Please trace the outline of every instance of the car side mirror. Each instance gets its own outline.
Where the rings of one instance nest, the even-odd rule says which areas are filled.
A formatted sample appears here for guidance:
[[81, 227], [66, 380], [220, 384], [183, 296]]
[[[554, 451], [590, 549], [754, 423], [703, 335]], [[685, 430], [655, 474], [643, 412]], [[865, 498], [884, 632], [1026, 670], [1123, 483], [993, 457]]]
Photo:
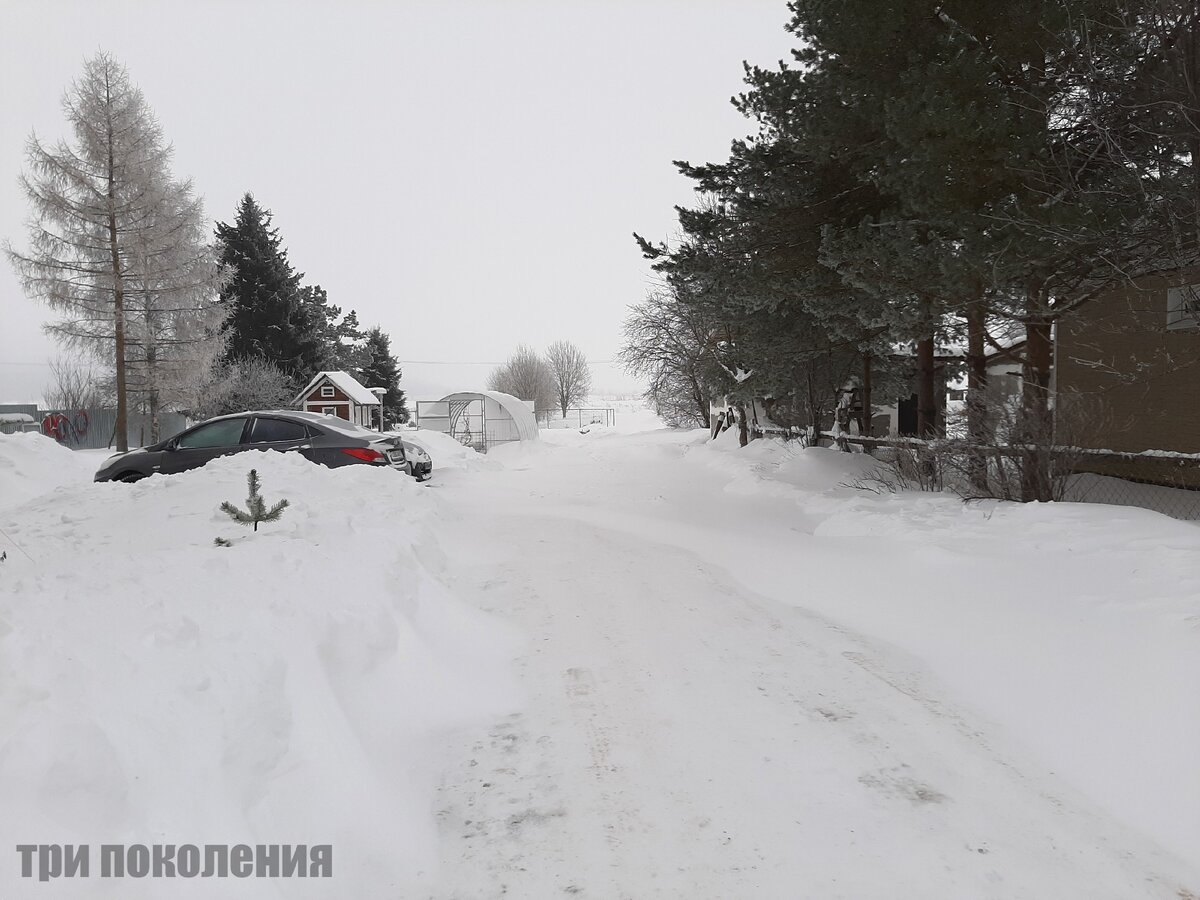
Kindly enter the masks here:
[[171, 439], [164, 448], [167, 451], [176, 451], [178, 448], [178, 439]]

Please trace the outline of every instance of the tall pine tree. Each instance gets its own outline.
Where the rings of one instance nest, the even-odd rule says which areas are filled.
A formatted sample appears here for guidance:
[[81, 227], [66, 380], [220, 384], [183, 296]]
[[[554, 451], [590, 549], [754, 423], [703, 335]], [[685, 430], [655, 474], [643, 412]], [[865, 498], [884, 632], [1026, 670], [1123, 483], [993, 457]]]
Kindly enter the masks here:
[[[1022, 326], [1027, 334], [1021, 411], [1014, 435], [1031, 447], [1053, 440], [1050, 407], [1053, 323], [1139, 273], [1194, 264], [1197, 252], [1200, 139], [1195, 5], [1172, 0], [1020, 0], [998, 4], [949, 4], [936, 0], [792, 0], [790, 30], [800, 41], [791, 64], [747, 70], [748, 89], [734, 105], [758, 124], [758, 133], [734, 143], [727, 163], [680, 167], [705, 198], [696, 209], [680, 209], [681, 240], [675, 247], [640, 245], [681, 302], [698, 307], [725, 332], [714, 342], [726, 369], [740, 373], [730, 393], [797, 397], [814, 383], [812, 367], [795, 363], [848, 352], [861, 354], [864, 395], [896, 344], [917, 344], [920, 433], [936, 430], [935, 341], [967, 335], [972, 439], [987, 441], [985, 349], [991, 330]], [[1027, 499], [1048, 499], [1051, 456], [1043, 453], [1022, 474]], [[825, 391], [838, 382], [837, 367], [826, 367]]]
[[322, 338], [325, 322], [317, 319], [303, 299], [300, 283], [302, 275], [292, 268], [276, 228], [272, 227], [270, 212], [259, 205], [248, 192], [240, 202], [235, 224], [218, 223], [216, 233], [221, 246], [221, 264], [229, 277], [220, 297], [228, 306], [226, 358], [230, 360], [259, 358], [271, 362], [297, 381], [304, 381], [321, 369], [326, 361], [326, 350]]
[[365, 362], [359, 373], [359, 381], [368, 388], [385, 387], [389, 390], [384, 397], [384, 429], [409, 421], [409, 416], [404, 393], [399, 386], [401, 374], [398, 362], [391, 352], [389, 336], [378, 325], [366, 332], [366, 343], [364, 349]]
[[327, 293], [319, 284], [302, 288], [300, 292], [301, 301], [319, 333], [319, 339], [325, 349], [325, 357], [321, 369], [352, 372], [361, 368], [365, 361], [365, 333], [360, 329], [356, 311], [351, 310], [343, 316], [341, 307], [329, 303]]

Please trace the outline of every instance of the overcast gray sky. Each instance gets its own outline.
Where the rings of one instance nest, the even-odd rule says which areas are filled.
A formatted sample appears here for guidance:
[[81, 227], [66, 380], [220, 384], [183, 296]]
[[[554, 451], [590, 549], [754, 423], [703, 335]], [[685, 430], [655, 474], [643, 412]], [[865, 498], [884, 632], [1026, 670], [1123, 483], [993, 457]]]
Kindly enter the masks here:
[[[239, 196], [248, 190], [272, 212], [294, 266], [367, 325], [380, 324], [391, 334], [410, 397], [426, 400], [450, 389], [480, 387], [492, 365], [523, 341], [540, 349], [559, 337], [574, 341], [594, 360], [597, 389], [634, 390], [635, 383], [607, 362], [619, 349], [625, 308], [643, 297], [652, 276], [630, 236], [633, 230], [658, 239], [674, 232], [673, 204], [691, 203], [690, 184], [675, 172], [671, 159], [703, 161], [725, 157], [730, 139], [750, 130], [727, 100], [741, 89], [742, 60], [768, 65], [788, 54], [785, 0], [526, 0], [324, 3], [0, 0], [0, 235], [24, 247], [27, 205], [16, 184], [30, 130], [51, 141], [68, 135], [59, 100], [87, 56], [106, 48], [127, 66], [175, 146], [175, 172], [193, 179], [212, 219], [231, 222]], [[44, 362], [59, 351], [40, 331], [47, 311], [24, 297], [7, 262], [0, 262], [0, 402], [37, 398], [48, 379]]]

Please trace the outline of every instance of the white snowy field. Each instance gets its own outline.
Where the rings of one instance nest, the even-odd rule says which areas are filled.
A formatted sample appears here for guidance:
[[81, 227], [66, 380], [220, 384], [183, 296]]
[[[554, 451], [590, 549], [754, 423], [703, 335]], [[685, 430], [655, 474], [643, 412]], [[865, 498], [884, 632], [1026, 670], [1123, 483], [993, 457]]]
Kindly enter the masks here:
[[[427, 440], [437, 471], [429, 486], [365, 468], [327, 471], [272, 453], [256, 459], [267, 498], [290, 498], [284, 518], [251, 536], [215, 510], [221, 500], [243, 500], [246, 454], [189, 474], [125, 485], [90, 485], [92, 461], [43, 465], [0, 437], [0, 598], [0, 846], [22, 843], [333, 843], [334, 880], [84, 880], [51, 888], [18, 878], [16, 853], [0, 858], [0, 896], [472, 898], [1192, 898], [1200, 894], [1200, 528], [1140, 510], [1090, 505], [969, 504], [934, 495], [879, 496], [844, 487], [867, 462], [845, 454], [671, 431], [627, 407], [614, 427], [546, 432], [540, 444], [502, 447], [483, 460]], [[211, 546], [215, 535], [238, 539], [229, 550]]]

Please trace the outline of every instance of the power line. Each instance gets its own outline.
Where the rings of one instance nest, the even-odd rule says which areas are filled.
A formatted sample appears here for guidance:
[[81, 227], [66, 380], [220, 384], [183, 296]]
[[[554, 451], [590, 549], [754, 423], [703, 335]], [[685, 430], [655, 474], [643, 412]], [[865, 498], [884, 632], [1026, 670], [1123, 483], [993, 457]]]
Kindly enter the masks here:
[[[504, 365], [507, 361], [457, 361], [435, 360], [397, 360], [398, 364], [405, 365], [484, 365], [495, 366]], [[596, 365], [615, 364], [615, 360], [589, 360], [588, 365]]]

